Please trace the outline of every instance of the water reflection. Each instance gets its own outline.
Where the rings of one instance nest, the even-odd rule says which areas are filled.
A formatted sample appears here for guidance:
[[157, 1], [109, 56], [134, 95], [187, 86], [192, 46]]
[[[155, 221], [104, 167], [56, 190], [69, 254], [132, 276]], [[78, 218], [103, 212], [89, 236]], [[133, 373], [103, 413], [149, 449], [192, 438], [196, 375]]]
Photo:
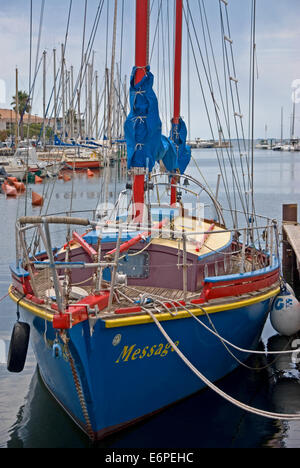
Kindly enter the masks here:
[[[278, 413], [293, 414], [300, 413], [300, 363], [293, 362], [293, 354], [279, 355], [279, 354], [269, 358], [270, 372], [273, 381], [271, 398], [273, 410]], [[299, 437], [299, 422], [294, 421], [290, 422], [281, 422], [282, 428], [281, 440], [284, 447], [292, 447], [299, 448], [300, 444]], [[297, 342], [299, 343], [299, 335], [291, 338], [275, 335], [268, 340], [267, 347], [269, 351], [294, 350]]]
[[[159, 414], [139, 424], [114, 435], [96, 444], [97, 448], [242, 448], [268, 447], [283, 447], [290, 434], [290, 425], [284, 422], [262, 418], [245, 412], [225, 401], [213, 392], [207, 389], [173, 406]], [[51, 448], [56, 447], [75, 448], [92, 447], [85, 436], [62, 410], [45, 388], [37, 370], [33, 376], [25, 403], [19, 410], [17, 420], [11, 429], [7, 447]], [[251, 357], [247, 364], [251, 367], [263, 368], [260, 372], [241, 367], [217, 384], [221, 389], [235, 398], [257, 408], [279, 412], [300, 412], [299, 388], [299, 374], [290, 376], [291, 358], [286, 356], [270, 361], [265, 357]], [[286, 340], [276, 336], [268, 340], [268, 349], [279, 350], [286, 346]]]
[[46, 448], [50, 447], [55, 448], [81, 448], [86, 446], [87, 442], [85, 437], [75, 424], [74, 424], [51, 396], [42, 382], [37, 368], [31, 381], [28, 393], [23, 406], [19, 409], [16, 422], [12, 427], [10, 431], [10, 438], [7, 443], [7, 448]]

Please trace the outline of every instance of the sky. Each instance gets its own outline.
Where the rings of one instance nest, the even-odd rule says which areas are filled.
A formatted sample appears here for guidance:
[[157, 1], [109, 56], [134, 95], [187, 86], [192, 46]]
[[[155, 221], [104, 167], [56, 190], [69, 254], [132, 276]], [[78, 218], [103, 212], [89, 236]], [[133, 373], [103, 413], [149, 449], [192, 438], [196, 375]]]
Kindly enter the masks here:
[[[255, 93], [255, 138], [279, 138], [281, 131], [281, 106], [284, 110], [284, 137], [289, 137], [292, 108], [293, 85], [297, 100], [296, 109], [296, 134], [300, 136], [300, 79], [300, 4], [299, 0], [257, 0], [256, 42], [257, 46]], [[19, 69], [19, 88], [27, 92], [29, 84], [29, 64], [30, 0], [12, 0], [0, 2], [0, 107], [9, 109], [15, 90], [15, 68]], [[249, 71], [251, 0], [228, 0], [228, 9], [231, 33], [240, 100], [245, 128], [248, 132]], [[211, 138], [211, 131], [205, 108], [193, 55], [190, 48], [190, 87], [187, 86], [187, 32], [184, 26], [182, 96], [182, 115], [190, 123], [190, 137]], [[39, 57], [45, 49], [47, 53], [47, 100], [49, 98], [53, 83], [53, 72], [52, 51], [55, 47], [59, 58], [61, 44], [65, 38], [70, 0], [45, 0], [45, 5]], [[151, 65], [156, 78], [163, 116], [166, 125], [169, 118], [168, 114], [169, 90], [165, 90], [169, 82], [169, 74], [163, 71], [163, 64], [167, 64], [169, 52], [155, 34], [158, 6], [162, 2], [164, 12], [161, 17], [160, 28], [160, 40], [167, 37], [167, 7], [171, 23], [174, 0], [158, 0], [153, 0], [152, 25], [150, 44], [156, 36]], [[120, 20], [124, 1], [124, 10], [122, 74], [126, 73], [128, 82], [134, 60], [134, 24], [135, 4], [134, 0], [119, 0], [119, 23], [117, 42], [117, 62], [120, 53], [121, 35]], [[71, 14], [66, 56], [68, 66], [74, 65], [75, 73], [78, 73], [81, 57], [84, 11], [84, 0], [73, 0]], [[204, 0], [218, 69], [222, 77], [222, 57], [219, 0]], [[94, 44], [95, 56], [95, 66], [102, 82], [104, 74], [106, 51], [106, 4], [103, 10]], [[199, 0], [188, 0], [193, 18], [190, 22], [190, 31], [193, 43], [197, 44], [192, 24], [194, 22], [204, 55], [204, 44], [200, 25]], [[32, 68], [35, 69], [38, 35], [42, 0], [33, 0], [33, 48]], [[42, 114], [42, 78], [39, 72], [36, 83], [33, 105], [33, 113]], [[87, 25], [86, 30], [89, 37], [99, 0], [88, 0]], [[109, 43], [111, 43], [113, 0], [109, 0]], [[205, 71], [201, 66], [199, 53], [195, 47], [201, 80], [205, 81]], [[190, 108], [187, 103], [188, 89], [191, 100]], [[204, 84], [204, 92], [208, 95], [208, 87]], [[212, 66], [213, 62], [211, 57], [209, 62]], [[110, 65], [110, 49], [108, 61]], [[215, 127], [214, 135], [218, 134]]]

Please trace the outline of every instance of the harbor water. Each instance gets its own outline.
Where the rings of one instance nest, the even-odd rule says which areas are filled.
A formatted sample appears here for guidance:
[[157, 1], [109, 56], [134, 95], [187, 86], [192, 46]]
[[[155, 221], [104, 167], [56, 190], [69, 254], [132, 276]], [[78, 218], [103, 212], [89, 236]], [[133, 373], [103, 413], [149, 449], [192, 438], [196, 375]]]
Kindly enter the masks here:
[[[34, 355], [30, 347], [23, 373], [16, 375], [8, 373], [5, 365], [11, 332], [16, 319], [16, 305], [6, 296], [10, 282], [9, 265], [15, 258], [14, 228], [16, 217], [24, 214], [25, 206], [28, 213], [39, 214], [39, 208], [32, 209], [30, 200], [26, 202], [23, 196], [17, 199], [6, 199], [2, 193], [0, 199], [0, 393], [0, 448], [90, 448], [90, 442], [65, 413], [48, 392], [40, 379]], [[247, 413], [225, 401], [212, 391], [207, 389], [132, 427], [110, 437], [98, 444], [99, 448], [115, 449], [152, 448], [180, 449], [191, 448], [300, 448], [300, 422], [289, 422], [267, 419]], [[290, 355], [278, 356], [252, 356], [245, 366], [241, 367], [218, 383], [219, 387], [234, 398], [254, 407], [279, 413], [289, 413], [300, 412], [300, 364], [293, 363]], [[255, 154], [255, 166], [254, 185], [257, 212], [281, 221], [282, 204], [300, 203], [300, 188], [298, 176], [300, 172], [300, 152], [290, 153], [257, 150]], [[73, 210], [94, 210], [101, 198], [103, 183], [103, 172], [98, 173], [92, 178], [88, 178], [85, 172], [79, 172], [67, 183], [62, 180], [48, 181], [48, 185], [29, 186], [45, 196], [45, 207], [49, 202], [48, 213], [61, 212], [70, 208], [71, 193]], [[219, 169], [215, 150], [194, 150], [194, 160], [189, 170], [195, 178], [199, 167], [210, 186], [215, 187]], [[278, 336], [268, 321], [263, 332], [260, 348], [275, 351], [285, 349], [290, 344], [286, 338]], [[126, 169], [117, 165], [111, 168], [110, 197], [112, 201], [124, 187], [126, 182]], [[221, 203], [225, 198], [221, 183], [219, 195]]]

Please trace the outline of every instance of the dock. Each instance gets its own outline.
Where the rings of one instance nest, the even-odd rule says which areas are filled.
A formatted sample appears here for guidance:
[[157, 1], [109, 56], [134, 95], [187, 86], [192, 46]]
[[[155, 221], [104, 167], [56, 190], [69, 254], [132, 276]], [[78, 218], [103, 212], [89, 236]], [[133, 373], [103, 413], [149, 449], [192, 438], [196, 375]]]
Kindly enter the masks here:
[[283, 218], [282, 227], [282, 259], [283, 275], [286, 281], [294, 288], [300, 290], [300, 223], [298, 223], [298, 204], [290, 204], [288, 205], [283, 205], [282, 220]]

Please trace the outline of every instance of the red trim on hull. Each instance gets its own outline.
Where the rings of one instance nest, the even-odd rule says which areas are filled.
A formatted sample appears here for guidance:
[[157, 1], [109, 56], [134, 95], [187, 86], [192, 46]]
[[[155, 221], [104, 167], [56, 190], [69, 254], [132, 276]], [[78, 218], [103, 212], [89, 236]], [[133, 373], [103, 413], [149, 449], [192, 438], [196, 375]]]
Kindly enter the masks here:
[[279, 269], [276, 271], [255, 277], [251, 278], [240, 279], [236, 280], [219, 282], [215, 283], [205, 283], [203, 292], [201, 296], [205, 299], [205, 303], [206, 302], [212, 299], [216, 299], [226, 297], [233, 297], [245, 294], [266, 288], [271, 286], [279, 281]]
[[69, 306], [68, 312], [63, 314], [58, 314], [54, 315], [53, 320], [53, 329], [69, 329], [77, 324], [88, 320], [89, 316], [89, 308], [95, 308], [96, 305], [99, 311], [103, 310], [108, 304], [110, 293], [108, 292], [104, 292], [97, 296], [89, 296], [85, 298], [80, 300], [78, 305]]

